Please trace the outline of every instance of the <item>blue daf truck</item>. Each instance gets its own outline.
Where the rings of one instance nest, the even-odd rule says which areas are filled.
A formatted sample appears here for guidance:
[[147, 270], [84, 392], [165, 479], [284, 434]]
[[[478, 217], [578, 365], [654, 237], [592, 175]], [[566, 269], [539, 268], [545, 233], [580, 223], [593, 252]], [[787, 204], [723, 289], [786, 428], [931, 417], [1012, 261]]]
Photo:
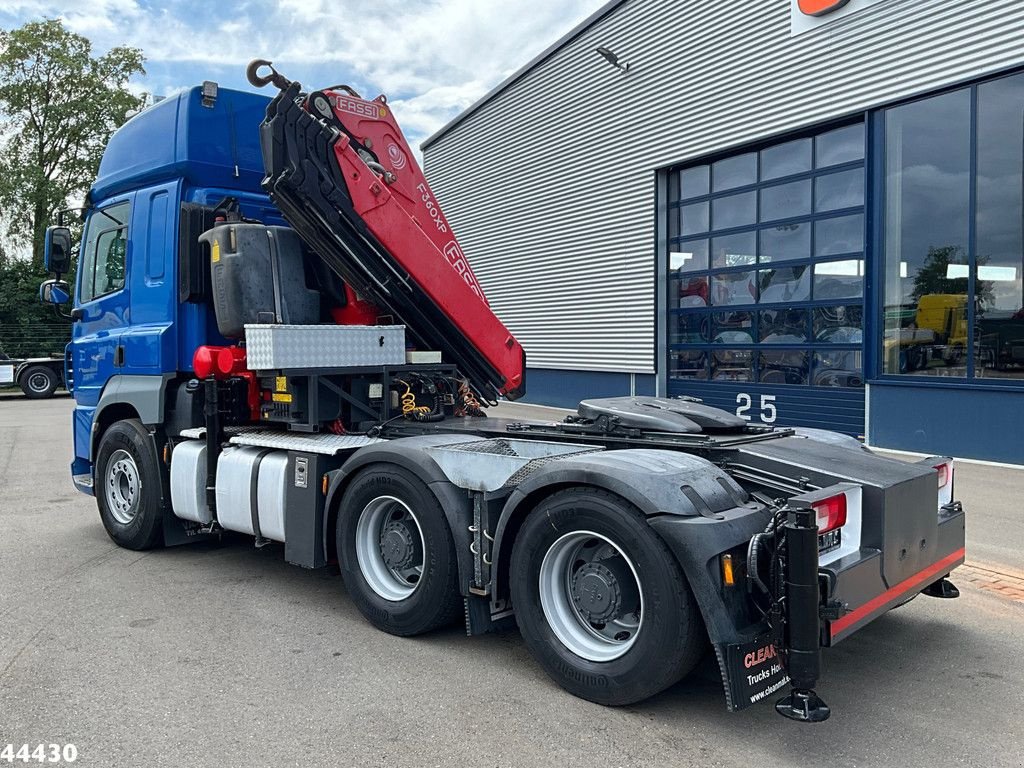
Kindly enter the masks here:
[[273, 99], [205, 84], [149, 107], [113, 134], [89, 194], [74, 287], [63, 282], [74, 248], [67, 228], [50, 227], [45, 244], [52, 279], [40, 286], [43, 301], [72, 304], [73, 338], [67, 349], [74, 398], [72, 479], [79, 490], [95, 496], [103, 525], [115, 543], [135, 550], [177, 545], [235, 530], [280, 549], [285, 560], [306, 568], [337, 567], [353, 602], [373, 625], [397, 635], [416, 635], [459, 620], [472, 635], [514, 620], [534, 658], [556, 682], [575, 695], [611, 706], [640, 701], [685, 677], [705, 654], [714, 654], [722, 673], [728, 710], [741, 709], [779, 692], [776, 710], [793, 720], [822, 721], [830, 711], [815, 691], [823, 651], [919, 594], [946, 599], [958, 594], [946, 576], [964, 560], [964, 510], [953, 494], [953, 463], [945, 456], [908, 464], [877, 456], [846, 435], [753, 424], [689, 398], [586, 399], [564, 422], [511, 421], [486, 415], [500, 394], [521, 395], [526, 381], [499, 373], [521, 358], [521, 349], [491, 312], [423, 177], [382, 96], [366, 100], [346, 85], [308, 91], [259, 60], [249, 67], [250, 83], [276, 87]]

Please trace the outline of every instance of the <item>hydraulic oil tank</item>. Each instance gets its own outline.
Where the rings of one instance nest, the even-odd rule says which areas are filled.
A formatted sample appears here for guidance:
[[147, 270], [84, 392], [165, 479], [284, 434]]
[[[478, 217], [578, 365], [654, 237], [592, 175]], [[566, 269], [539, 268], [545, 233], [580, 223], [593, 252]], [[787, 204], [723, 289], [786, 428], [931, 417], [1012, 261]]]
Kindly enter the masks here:
[[285, 489], [288, 459], [287, 452], [253, 447], [232, 447], [224, 450], [218, 461], [216, 476], [217, 521], [226, 529], [254, 535], [253, 512], [254, 503], [261, 536], [280, 542], [285, 542], [284, 516], [285, 512]]
[[307, 287], [301, 240], [295, 232], [287, 227], [267, 226], [256, 223], [224, 223], [204, 232], [198, 240], [209, 248], [212, 290], [218, 329], [226, 338], [243, 338], [246, 323], [283, 323], [301, 325], [318, 323], [320, 318], [320, 293]]

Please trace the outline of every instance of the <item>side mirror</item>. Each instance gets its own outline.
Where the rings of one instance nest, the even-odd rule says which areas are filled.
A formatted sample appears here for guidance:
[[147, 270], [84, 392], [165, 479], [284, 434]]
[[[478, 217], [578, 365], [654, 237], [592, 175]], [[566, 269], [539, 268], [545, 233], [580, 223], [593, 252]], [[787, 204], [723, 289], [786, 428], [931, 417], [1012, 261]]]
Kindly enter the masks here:
[[60, 226], [51, 226], [46, 229], [44, 241], [44, 265], [46, 270], [58, 274], [65, 274], [70, 271], [71, 261], [71, 233], [69, 228]]
[[61, 305], [69, 303], [71, 299], [70, 291], [70, 287], [67, 282], [54, 279], [50, 279], [41, 283], [39, 291], [39, 298], [42, 303], [54, 305]]

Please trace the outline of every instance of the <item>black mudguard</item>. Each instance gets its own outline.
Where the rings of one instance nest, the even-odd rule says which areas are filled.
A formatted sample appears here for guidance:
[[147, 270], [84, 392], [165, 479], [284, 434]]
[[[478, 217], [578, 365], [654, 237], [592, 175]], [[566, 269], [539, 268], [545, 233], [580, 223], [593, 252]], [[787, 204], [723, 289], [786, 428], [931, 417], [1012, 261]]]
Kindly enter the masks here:
[[729, 708], [740, 695], [739, 689], [746, 681], [737, 664], [728, 664], [725, 658], [757, 644], [769, 628], [752, 609], [744, 582], [726, 592], [722, 585], [718, 562], [719, 555], [731, 550], [744, 556], [751, 536], [765, 529], [771, 514], [767, 507], [751, 499], [724, 470], [699, 457], [672, 451], [638, 449], [610, 451], [566, 457], [539, 468], [512, 493], [497, 527], [495, 537], [494, 595], [506, 597], [511, 545], [524, 519], [543, 497], [568, 486], [592, 486], [612, 492], [639, 508], [678, 560], [692, 588], [720, 662]]

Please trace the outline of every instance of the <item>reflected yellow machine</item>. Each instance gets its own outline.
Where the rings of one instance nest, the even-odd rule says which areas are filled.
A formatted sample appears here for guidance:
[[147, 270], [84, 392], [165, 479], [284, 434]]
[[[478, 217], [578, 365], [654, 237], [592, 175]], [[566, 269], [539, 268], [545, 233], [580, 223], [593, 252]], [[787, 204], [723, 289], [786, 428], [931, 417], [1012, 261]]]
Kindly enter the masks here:
[[927, 368], [932, 360], [940, 360], [947, 366], [957, 365], [963, 358], [968, 339], [967, 296], [963, 294], [930, 294], [921, 297], [910, 318], [900, 317], [901, 322], [909, 318], [909, 324], [896, 329], [886, 329], [884, 337], [884, 350], [887, 362], [886, 369], [892, 371], [898, 368], [900, 374]]

